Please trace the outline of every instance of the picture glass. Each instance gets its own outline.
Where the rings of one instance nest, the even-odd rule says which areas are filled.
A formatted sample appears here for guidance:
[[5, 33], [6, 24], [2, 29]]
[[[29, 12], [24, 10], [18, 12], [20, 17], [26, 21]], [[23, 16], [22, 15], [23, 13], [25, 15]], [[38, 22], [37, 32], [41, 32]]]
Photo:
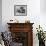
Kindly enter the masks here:
[[14, 16], [26, 16], [27, 14], [27, 5], [15, 5], [14, 8]]

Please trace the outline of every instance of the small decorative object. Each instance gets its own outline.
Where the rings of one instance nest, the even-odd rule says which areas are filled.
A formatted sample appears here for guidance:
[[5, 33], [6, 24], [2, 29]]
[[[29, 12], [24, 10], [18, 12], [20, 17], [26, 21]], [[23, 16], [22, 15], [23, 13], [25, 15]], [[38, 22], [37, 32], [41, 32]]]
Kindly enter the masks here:
[[14, 16], [26, 16], [27, 14], [27, 5], [14, 5]]
[[26, 20], [25, 23], [30, 23], [30, 20]]
[[18, 23], [20, 22], [16, 19], [12, 19], [8, 22], [13, 23]]
[[13, 23], [13, 20], [12, 19], [8, 22]]
[[39, 45], [40, 46], [45, 46], [45, 37], [42, 27], [41, 28], [39, 24], [39, 28], [35, 28], [37, 29], [37, 34], [35, 35], [38, 35]]
[[9, 21], [14, 21], [12, 20], [11, 20]]

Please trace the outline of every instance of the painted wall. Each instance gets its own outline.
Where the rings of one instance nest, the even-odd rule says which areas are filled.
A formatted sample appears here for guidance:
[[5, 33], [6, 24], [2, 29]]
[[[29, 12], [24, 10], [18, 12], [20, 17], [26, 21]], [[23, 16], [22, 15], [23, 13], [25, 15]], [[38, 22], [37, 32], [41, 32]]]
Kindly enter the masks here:
[[3, 31], [1, 30], [2, 28], [2, 0], [0, 0], [0, 31]]
[[45, 15], [46, 11], [46, 0], [40, 0], [40, 5], [41, 9], [40, 7], [42, 13], [44, 13]]
[[46, 0], [40, 0], [40, 23], [44, 30], [45, 32], [46, 30], [46, 20], [45, 22], [46, 18]]

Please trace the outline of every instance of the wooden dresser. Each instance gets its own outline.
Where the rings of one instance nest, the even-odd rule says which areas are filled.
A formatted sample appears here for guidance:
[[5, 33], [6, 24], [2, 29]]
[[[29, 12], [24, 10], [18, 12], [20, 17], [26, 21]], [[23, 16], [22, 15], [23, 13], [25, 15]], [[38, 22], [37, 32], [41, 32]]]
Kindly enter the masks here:
[[[11, 31], [12, 35], [13, 42], [14, 41], [18, 43], [22, 43], [22, 45], [20, 46], [33, 46], [33, 30], [31, 29], [33, 29], [32, 25], [34, 24], [32, 23], [6, 23], [9, 25], [8, 29], [9, 27], [9, 31]], [[19, 45], [18, 44], [18, 46], [19, 46]]]

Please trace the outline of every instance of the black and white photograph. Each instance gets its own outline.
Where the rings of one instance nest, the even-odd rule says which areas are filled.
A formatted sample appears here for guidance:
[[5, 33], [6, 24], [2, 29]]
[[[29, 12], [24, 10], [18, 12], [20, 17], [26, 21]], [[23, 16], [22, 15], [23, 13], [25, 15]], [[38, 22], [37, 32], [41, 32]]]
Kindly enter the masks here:
[[14, 5], [14, 16], [27, 16], [27, 5]]

